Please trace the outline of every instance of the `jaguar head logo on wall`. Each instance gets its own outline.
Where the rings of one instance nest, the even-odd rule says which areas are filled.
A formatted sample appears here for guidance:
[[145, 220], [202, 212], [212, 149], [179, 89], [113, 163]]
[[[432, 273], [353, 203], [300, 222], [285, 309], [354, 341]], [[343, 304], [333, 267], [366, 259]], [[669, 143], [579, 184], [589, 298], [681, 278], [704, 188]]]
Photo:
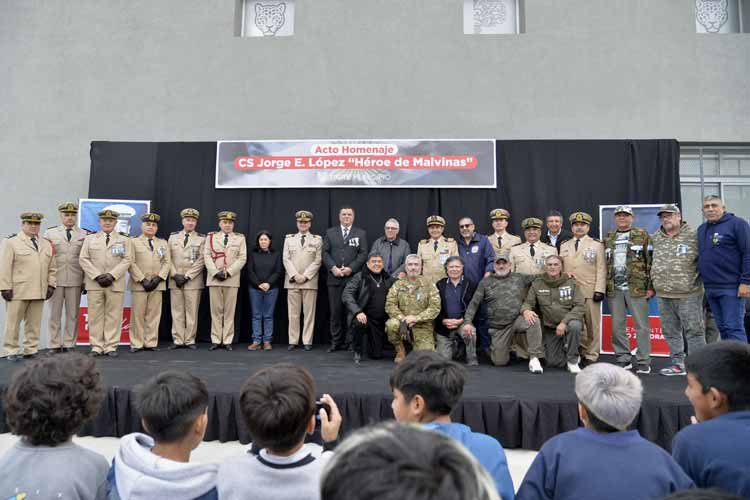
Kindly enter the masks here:
[[277, 4], [255, 4], [255, 25], [260, 29], [264, 36], [274, 36], [285, 23], [285, 18], [286, 4], [282, 2]]
[[696, 12], [696, 19], [701, 26], [709, 33], [718, 33], [727, 21], [729, 16], [728, 7], [728, 0], [696, 0], [695, 6]]

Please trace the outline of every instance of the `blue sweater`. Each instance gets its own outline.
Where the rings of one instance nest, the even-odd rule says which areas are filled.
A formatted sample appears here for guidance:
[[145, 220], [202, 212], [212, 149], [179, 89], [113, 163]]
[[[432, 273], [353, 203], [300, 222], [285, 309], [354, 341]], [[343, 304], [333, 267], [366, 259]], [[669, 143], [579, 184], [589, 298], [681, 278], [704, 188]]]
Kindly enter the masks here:
[[683, 428], [675, 437], [673, 443], [673, 456], [700, 489], [716, 487], [750, 499], [750, 411], [738, 411], [728, 413], [704, 422]]
[[699, 265], [700, 274], [706, 288], [737, 288], [739, 284], [750, 284], [750, 225], [745, 220], [730, 213], [725, 213], [716, 223], [705, 222], [698, 227]]
[[427, 423], [425, 427], [447, 435], [464, 445], [478, 461], [482, 464], [492, 477], [503, 500], [514, 500], [514, 488], [507, 461], [503, 448], [497, 440], [490, 436], [484, 434], [472, 432], [468, 426], [456, 423]]
[[546, 442], [532, 463], [515, 497], [520, 500], [552, 499], [559, 500], [603, 499], [612, 500], [641, 500], [660, 499], [676, 491], [694, 487], [693, 482], [668, 453], [654, 444], [642, 438], [637, 431], [616, 432], [608, 434], [601, 434], [584, 427], [555, 436]]
[[468, 245], [462, 237], [457, 238], [458, 253], [464, 263], [464, 275], [475, 283], [479, 283], [483, 279], [486, 272], [492, 273], [494, 270], [495, 252], [490, 242], [487, 237], [475, 232]]

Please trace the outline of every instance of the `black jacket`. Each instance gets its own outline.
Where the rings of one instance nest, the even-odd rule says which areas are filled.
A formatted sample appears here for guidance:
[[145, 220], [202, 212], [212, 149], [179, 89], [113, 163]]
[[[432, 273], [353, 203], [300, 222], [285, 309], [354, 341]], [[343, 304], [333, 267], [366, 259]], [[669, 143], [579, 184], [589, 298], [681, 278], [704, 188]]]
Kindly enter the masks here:
[[[342, 293], [342, 301], [347, 311], [347, 325], [351, 324], [357, 314], [363, 311], [370, 299], [369, 288], [367, 285], [367, 276], [371, 273], [366, 266], [362, 271], [356, 274], [346, 285]], [[397, 278], [391, 277], [384, 271], [380, 274], [383, 278], [383, 284], [386, 288], [386, 292], [397, 280]]]
[[[441, 302], [441, 309], [439, 314], [434, 321], [435, 329], [436, 333], [445, 336], [449, 336], [450, 331], [442, 324], [442, 319], [460, 319], [458, 318], [447, 318], [446, 313], [447, 309], [446, 300], [446, 288], [449, 278], [445, 277], [440, 280], [436, 283], [440, 296]], [[463, 289], [461, 299], [461, 309], [462, 315], [464, 314], [468, 305], [473, 297], [477, 287], [475, 283], [464, 276], [463, 279]]]
[[[559, 254], [561, 244], [566, 241], [574, 237], [571, 231], [566, 229], [563, 227], [557, 239], [556, 246], [555, 244], [558, 254]], [[546, 244], [551, 245], [547, 230], [544, 230], [541, 237], [541, 241]]]
[[351, 227], [346, 241], [343, 240], [341, 226], [337, 225], [328, 229], [324, 237], [324, 242], [322, 259], [325, 266], [328, 271], [327, 276], [327, 282], [328, 286], [344, 286], [349, 279], [336, 277], [330, 272], [331, 268], [339, 266], [351, 267], [352, 271], [352, 276], [360, 271], [365, 263], [367, 258], [367, 252], [368, 246], [366, 233], [363, 229], [353, 226]]

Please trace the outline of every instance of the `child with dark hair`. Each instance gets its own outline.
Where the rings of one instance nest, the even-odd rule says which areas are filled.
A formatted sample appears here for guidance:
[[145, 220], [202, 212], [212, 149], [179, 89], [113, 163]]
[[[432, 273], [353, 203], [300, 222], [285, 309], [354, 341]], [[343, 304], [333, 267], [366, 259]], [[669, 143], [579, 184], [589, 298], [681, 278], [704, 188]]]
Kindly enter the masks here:
[[253, 441], [253, 449], [259, 450], [256, 456], [250, 452], [240, 457], [230, 458], [221, 465], [218, 476], [218, 489], [221, 500], [318, 500], [320, 496], [319, 482], [323, 468], [332, 454], [329, 450], [335, 445], [341, 423], [341, 415], [332, 397], [324, 393], [321, 402], [330, 408], [330, 413], [323, 407], [318, 412], [324, 445], [322, 454], [317, 452], [304, 444], [305, 435], [314, 433], [316, 425], [315, 383], [309, 372], [302, 366], [290, 364], [277, 364], [254, 373], [243, 385], [240, 396], [240, 410]]
[[404, 423], [421, 423], [427, 428], [447, 435], [464, 445], [489, 472], [502, 499], [514, 500], [514, 487], [503, 448], [497, 440], [490, 436], [473, 432], [468, 426], [451, 421], [450, 413], [462, 396], [466, 377], [465, 369], [461, 365], [446, 359], [435, 351], [413, 351], [393, 371], [390, 378], [390, 385], [394, 396], [392, 408], [397, 421]]
[[100, 374], [93, 359], [73, 353], [33, 361], [25, 365], [15, 373], [4, 397], [4, 409], [9, 427], [14, 434], [21, 436], [21, 440], [0, 458], [0, 498], [26, 498], [103, 499], [106, 495], [107, 460], [102, 456], [73, 443], [71, 438], [98, 412], [104, 396]]
[[213, 500], [217, 498], [216, 482], [217, 464], [205, 464], [189, 463], [191, 452], [202, 442], [207, 424], [208, 391], [204, 382], [191, 374], [178, 371], [166, 371], [157, 375], [136, 390], [136, 405], [141, 417], [141, 424], [148, 434], [134, 433], [123, 437], [108, 476], [108, 499], [113, 500], [125, 499], [132, 500], [160, 499], [181, 500]]
[[684, 428], [674, 437], [672, 456], [700, 488], [715, 487], [750, 499], [750, 345], [737, 341], [721, 341], [704, 347], [689, 355], [686, 360], [687, 382], [685, 393], [693, 406], [698, 423]]

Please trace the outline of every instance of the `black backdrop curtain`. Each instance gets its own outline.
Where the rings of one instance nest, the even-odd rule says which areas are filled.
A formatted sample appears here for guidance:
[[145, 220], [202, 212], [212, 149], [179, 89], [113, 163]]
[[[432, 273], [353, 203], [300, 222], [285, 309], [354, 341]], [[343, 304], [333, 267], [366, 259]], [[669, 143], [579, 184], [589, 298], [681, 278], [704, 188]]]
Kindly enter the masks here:
[[[679, 175], [679, 143], [675, 140], [527, 140], [523, 141], [497, 141], [497, 189], [346, 189], [214, 189], [216, 142], [172, 143], [92, 142], [89, 198], [151, 199], [153, 210], [163, 216], [158, 235], [167, 239], [170, 232], [181, 229], [179, 211], [188, 206], [202, 212], [198, 230], [202, 232], [217, 230], [216, 212], [230, 210], [239, 214], [235, 230], [247, 235], [249, 251], [259, 229], [269, 229], [274, 237], [274, 246], [281, 251], [285, 234], [296, 232], [294, 213], [301, 208], [314, 212], [313, 233], [322, 235], [326, 228], [338, 223], [337, 210], [343, 204], [354, 206], [356, 213], [355, 224], [367, 230], [369, 244], [382, 235], [385, 220], [393, 216], [401, 222], [400, 236], [409, 242], [413, 251], [426, 234], [425, 219], [432, 214], [441, 214], [447, 221], [446, 235], [457, 237], [457, 219], [465, 215], [473, 218], [479, 232], [490, 233], [489, 211], [502, 206], [511, 212], [510, 232], [520, 235], [520, 221], [529, 215], [543, 218], [550, 209], [560, 210], [566, 217], [573, 211], [583, 210], [593, 215], [592, 234], [598, 236], [598, 206], [606, 204], [635, 204], [680, 202]], [[322, 271], [316, 321], [315, 343], [328, 342], [328, 309], [324, 278]], [[250, 310], [248, 293], [240, 293], [238, 310], [238, 342], [250, 342]], [[282, 292], [276, 305], [275, 342], [286, 343], [286, 299]], [[198, 339], [208, 341], [210, 337], [207, 291], [202, 299]], [[165, 308], [160, 329], [160, 339], [171, 340], [168, 294], [165, 294]], [[241, 290], [247, 290], [247, 279], [243, 277]]]

